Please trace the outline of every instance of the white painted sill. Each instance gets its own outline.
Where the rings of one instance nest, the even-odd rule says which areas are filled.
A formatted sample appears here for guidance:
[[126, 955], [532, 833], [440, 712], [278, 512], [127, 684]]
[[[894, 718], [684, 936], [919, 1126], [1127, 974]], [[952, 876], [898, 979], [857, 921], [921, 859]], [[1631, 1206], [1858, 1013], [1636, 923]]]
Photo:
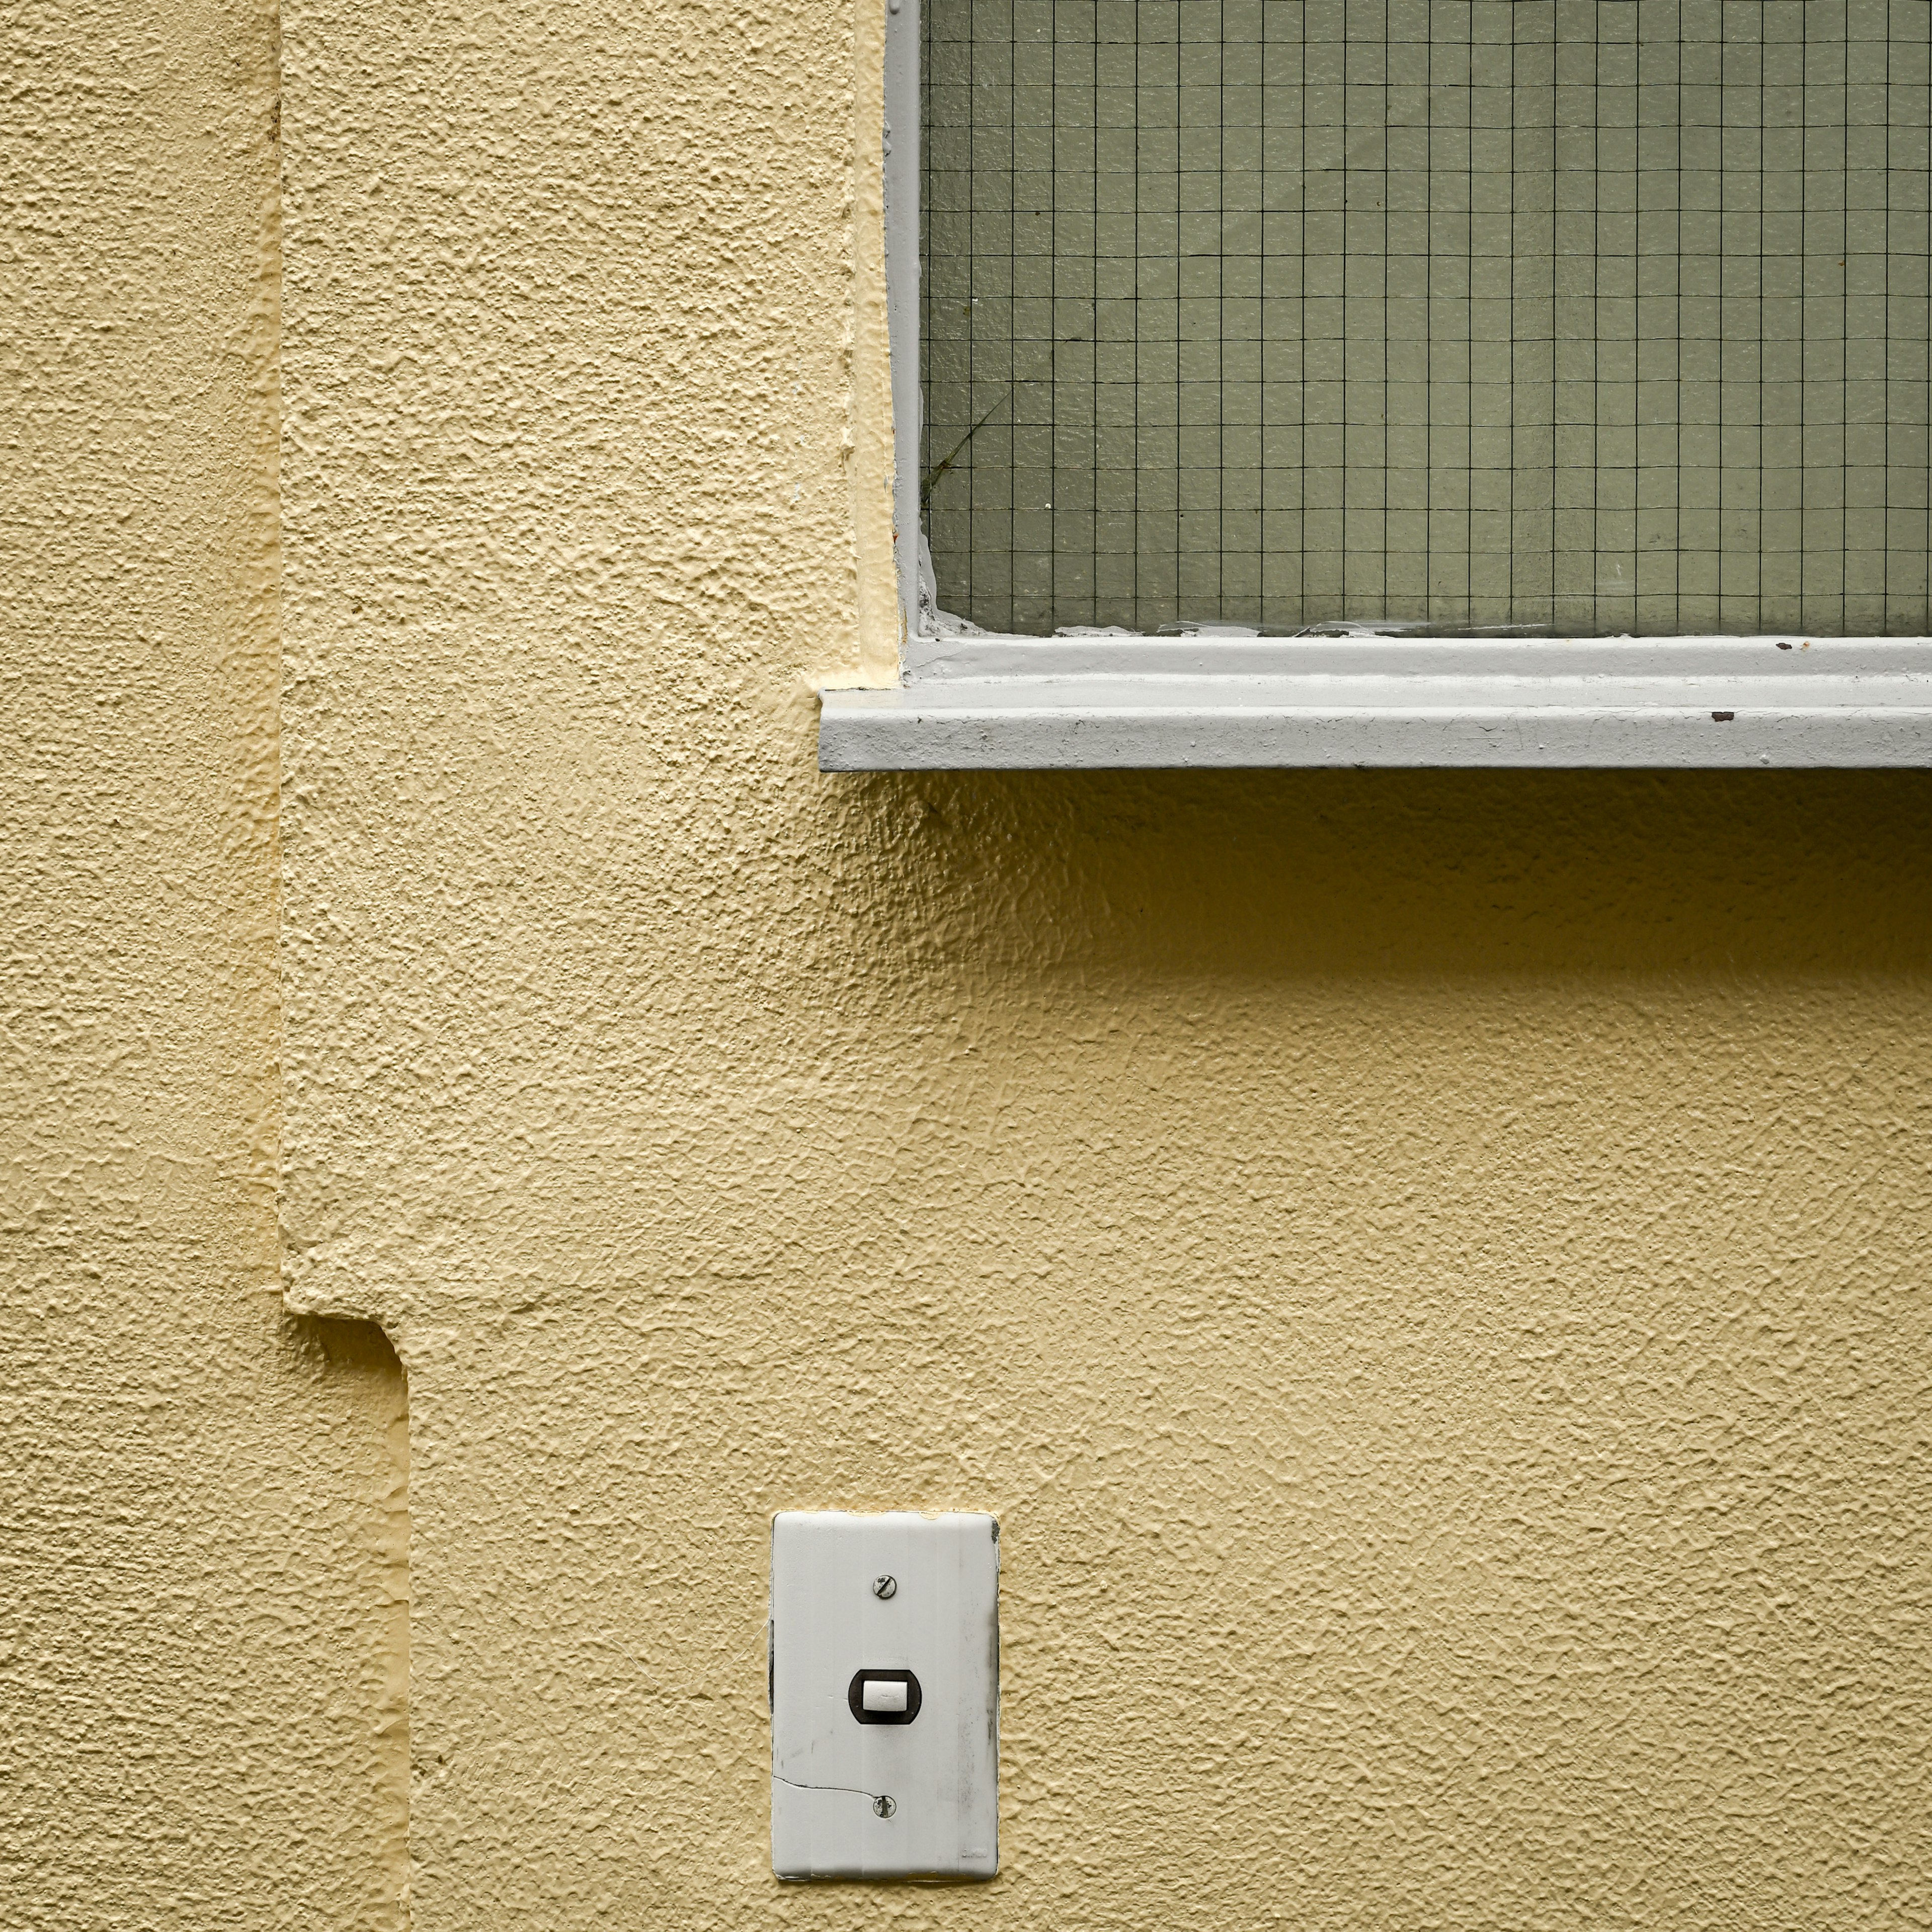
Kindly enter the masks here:
[[979, 636], [913, 640], [900, 686], [822, 691], [818, 762], [824, 770], [1257, 767], [1914, 767], [1932, 765], [1932, 640], [1786, 638], [1469, 640], [1382, 638], [1244, 639], [1222, 635], [1194, 638], [1022, 638]]

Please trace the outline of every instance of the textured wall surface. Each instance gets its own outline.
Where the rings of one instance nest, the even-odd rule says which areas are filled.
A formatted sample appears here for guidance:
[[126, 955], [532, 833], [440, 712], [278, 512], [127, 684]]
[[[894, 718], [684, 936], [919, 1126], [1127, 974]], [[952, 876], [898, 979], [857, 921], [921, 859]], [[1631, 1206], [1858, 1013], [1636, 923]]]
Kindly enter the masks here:
[[[1034, 1928], [1901, 1928], [1932, 1916], [1932, 1462], [1927, 1459], [1932, 791], [1915, 776], [1128, 776], [824, 779], [813, 770], [809, 675], [856, 667], [876, 545], [863, 212], [868, 35], [835, 0], [480, 10], [304, 0], [284, 16], [290, 194], [285, 403], [287, 1226], [295, 1305], [380, 1316], [411, 1373], [414, 1904], [419, 1927], [976, 1924]], [[779, 1887], [768, 1873], [762, 1627], [769, 1513], [825, 1504], [984, 1506], [1004, 1520], [1004, 1872], [982, 1891]]]
[[404, 1864], [405, 1425], [395, 1358], [374, 1329], [294, 1318], [280, 1305], [276, 1236], [274, 16], [245, 0], [73, 0], [8, 7], [0, 22], [0, 886], [6, 982], [0, 1100], [0, 1922], [10, 1928], [377, 1928], [398, 1924]]

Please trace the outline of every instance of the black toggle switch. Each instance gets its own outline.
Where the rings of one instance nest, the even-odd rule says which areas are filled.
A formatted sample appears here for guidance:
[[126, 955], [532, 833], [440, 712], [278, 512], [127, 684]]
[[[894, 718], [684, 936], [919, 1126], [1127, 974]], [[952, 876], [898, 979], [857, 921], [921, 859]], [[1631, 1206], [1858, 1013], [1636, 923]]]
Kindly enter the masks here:
[[848, 1688], [848, 1703], [855, 1719], [862, 1724], [902, 1725], [911, 1724], [919, 1714], [923, 1699], [917, 1676], [906, 1670], [864, 1670], [855, 1673]]

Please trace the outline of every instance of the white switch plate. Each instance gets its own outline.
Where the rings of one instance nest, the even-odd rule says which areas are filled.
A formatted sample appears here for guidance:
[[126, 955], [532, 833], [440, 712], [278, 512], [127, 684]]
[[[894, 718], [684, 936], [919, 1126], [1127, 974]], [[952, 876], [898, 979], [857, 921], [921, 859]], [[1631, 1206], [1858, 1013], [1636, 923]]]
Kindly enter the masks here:
[[[988, 1514], [860, 1514], [830, 1512], [783, 1512], [773, 1519], [770, 1599], [773, 1870], [781, 1878], [991, 1878], [998, 1869], [998, 1522]], [[868, 1673], [909, 1684], [905, 1712], [855, 1711], [896, 1700], [863, 1696]]]

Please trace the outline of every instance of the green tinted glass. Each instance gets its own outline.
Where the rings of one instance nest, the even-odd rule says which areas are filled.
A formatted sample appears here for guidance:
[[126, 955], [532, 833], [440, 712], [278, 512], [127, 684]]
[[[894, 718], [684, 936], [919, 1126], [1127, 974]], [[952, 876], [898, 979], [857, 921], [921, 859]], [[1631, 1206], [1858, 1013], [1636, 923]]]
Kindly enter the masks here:
[[941, 606], [1003, 632], [1224, 622], [1281, 631], [1346, 620], [1563, 634], [1926, 631], [1932, 388], [1928, 386], [1928, 66], [1932, 8], [1922, 0], [923, 0], [923, 491]]

